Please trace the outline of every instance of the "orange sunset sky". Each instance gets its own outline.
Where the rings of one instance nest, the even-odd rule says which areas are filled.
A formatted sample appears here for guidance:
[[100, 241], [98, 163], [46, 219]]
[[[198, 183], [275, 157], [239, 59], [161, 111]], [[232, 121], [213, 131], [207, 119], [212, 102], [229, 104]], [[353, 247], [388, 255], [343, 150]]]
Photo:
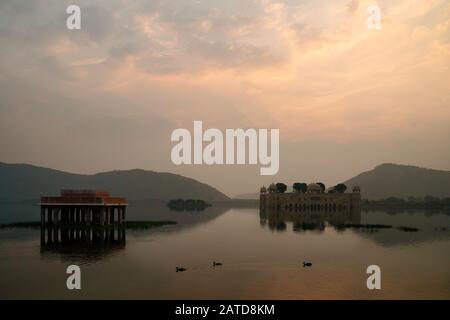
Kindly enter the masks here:
[[[450, 170], [450, 2], [445, 0], [386, 0], [382, 1], [346, 0], [327, 1], [319, 0], [276, 1], [262, 0], [201, 1], [181, 0], [130, 1], [110, 0], [82, 1], [40, 0], [0, 1], [0, 161], [27, 163], [79, 173], [138, 168], [179, 173], [210, 184], [229, 195], [256, 192], [260, 185], [276, 181], [323, 181], [327, 184], [340, 182], [384, 162], [391, 162]], [[170, 158], [172, 130], [181, 127], [192, 130], [193, 120], [202, 120], [205, 128], [280, 128], [280, 171], [276, 177], [260, 177], [258, 166], [174, 166]], [[69, 4], [78, 4], [82, 11], [82, 30], [66, 29], [66, 9]], [[377, 4], [381, 10], [381, 30], [367, 29], [367, 6]]]

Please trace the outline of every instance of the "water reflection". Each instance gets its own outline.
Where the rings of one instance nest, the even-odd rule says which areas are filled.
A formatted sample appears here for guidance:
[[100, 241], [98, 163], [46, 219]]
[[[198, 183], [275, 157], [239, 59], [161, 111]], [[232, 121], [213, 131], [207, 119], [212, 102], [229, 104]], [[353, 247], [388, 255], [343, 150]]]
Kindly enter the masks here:
[[126, 237], [125, 236], [125, 227], [110, 227], [88, 226], [75, 226], [41, 225], [41, 246], [44, 247], [58, 246], [79, 245], [81, 244], [89, 246], [105, 246], [113, 244], [125, 244]]
[[[449, 239], [450, 235], [448, 224], [448, 217], [445, 213], [433, 214], [416, 211], [398, 211], [396, 212], [383, 210], [365, 211], [361, 214], [361, 210], [328, 212], [326, 211], [305, 211], [301, 212], [271, 209], [260, 209], [260, 225], [263, 227], [275, 232], [285, 232], [288, 228], [288, 223], [292, 223], [292, 231], [295, 233], [300, 233], [308, 231], [320, 234], [324, 232], [327, 227], [331, 227], [339, 233], [348, 230], [362, 238], [368, 239], [383, 247], [391, 247], [405, 245], [411, 246], [420, 243]], [[408, 232], [401, 229], [405, 226], [411, 228], [416, 228], [415, 232]], [[388, 228], [369, 227], [372, 225], [386, 225]]]
[[83, 227], [75, 226], [42, 225], [41, 230], [41, 256], [44, 258], [59, 258], [63, 261], [67, 261], [81, 263], [95, 262], [111, 255], [125, 248], [126, 240], [126, 231], [124, 227], [109, 227], [87, 226]]
[[287, 230], [287, 222], [293, 223], [292, 231], [297, 233], [307, 231], [314, 231], [319, 233], [325, 230], [326, 226], [330, 226], [339, 231], [345, 230], [345, 224], [361, 224], [361, 210], [346, 210], [333, 212], [325, 211], [307, 211], [299, 212], [260, 208], [260, 222], [261, 226], [266, 227], [270, 230], [274, 231], [283, 232]]
[[[130, 209], [130, 220], [176, 220], [178, 225], [145, 230], [126, 230], [126, 245], [106, 233], [97, 234], [91, 229], [89, 238], [87, 230], [58, 231], [58, 237], [53, 236], [51, 245], [40, 246], [40, 229], [0, 229], [0, 275], [0, 297], [5, 298], [23, 298], [49, 299], [74, 298], [73, 293], [66, 289], [66, 269], [69, 264], [83, 265], [83, 288], [76, 297], [87, 299], [133, 299], [370, 299], [449, 298], [450, 242], [450, 216], [443, 214], [426, 215], [423, 211], [391, 213], [381, 210], [354, 212], [260, 212], [257, 208], [233, 209], [213, 207], [201, 212], [169, 212], [167, 208], [135, 203]], [[376, 264], [383, 268], [383, 289], [376, 293], [366, 289], [366, 267], [371, 264]], [[366, 232], [359, 228], [344, 228], [346, 223], [366, 225], [374, 224], [391, 225], [392, 229], [380, 229], [375, 232]], [[396, 228], [400, 226], [417, 227], [419, 232], [402, 232]], [[175, 273], [175, 266], [187, 267], [187, 272]], [[313, 262], [312, 268], [302, 268], [301, 261]], [[213, 268], [213, 261], [222, 261], [224, 266]], [[45, 234], [46, 243], [49, 235], [55, 230]], [[34, 207], [35, 217], [39, 211]]]
[[405, 208], [400, 206], [398, 207], [377, 207], [363, 209], [365, 213], [367, 213], [375, 211], [379, 211], [385, 213], [389, 215], [394, 215], [406, 213], [411, 214], [418, 214], [416, 213], [422, 214], [426, 217], [432, 217], [438, 215], [443, 215], [450, 216], [450, 208], [432, 208], [434, 207], [428, 208]]
[[[125, 228], [112, 227], [104, 228], [97, 226], [91, 226], [76, 227], [52, 225], [46, 224], [41, 230], [40, 236], [41, 244], [41, 258], [81, 264], [88, 263], [96, 263], [111, 257], [120, 252], [124, 253], [126, 241], [126, 233]], [[207, 208], [203, 211], [185, 212], [172, 211], [162, 202], [151, 201], [153, 202], [137, 202], [130, 206], [128, 214], [130, 220], [141, 221], [152, 221], [165, 220], [176, 221], [178, 224], [168, 227], [161, 227], [144, 230], [135, 230], [129, 231], [134, 239], [144, 239], [153, 234], [170, 234], [188, 230], [211, 222], [231, 209], [226, 206], [215, 206]], [[33, 205], [34, 216], [38, 212], [37, 207]]]

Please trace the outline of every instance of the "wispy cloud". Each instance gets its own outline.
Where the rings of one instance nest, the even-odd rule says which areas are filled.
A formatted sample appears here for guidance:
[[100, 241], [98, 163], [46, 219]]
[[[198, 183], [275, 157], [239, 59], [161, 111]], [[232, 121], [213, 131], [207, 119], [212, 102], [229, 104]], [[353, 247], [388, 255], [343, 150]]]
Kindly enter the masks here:
[[[382, 12], [382, 30], [369, 30], [366, 26], [368, 0], [241, 1], [197, 0], [177, 1], [173, 0], [133, 1], [108, 0], [80, 1], [83, 20], [81, 32], [65, 29], [65, 9], [71, 1], [43, 0], [0, 1], [0, 93], [3, 98], [0, 109], [0, 146], [11, 154], [11, 159], [37, 151], [32, 157], [47, 157], [29, 146], [34, 141], [47, 139], [62, 149], [58, 140], [65, 128], [70, 127], [76, 132], [88, 132], [89, 137], [81, 135], [72, 142], [83, 146], [83, 139], [114, 145], [114, 128], [119, 128], [124, 142], [128, 136], [136, 147], [134, 158], [165, 168], [168, 159], [164, 153], [148, 157], [146, 145], [160, 145], [161, 135], [140, 125], [136, 128], [151, 133], [146, 137], [118, 124], [117, 119], [146, 119], [160, 132], [166, 132], [173, 126], [188, 125], [197, 118], [215, 127], [276, 127], [281, 129], [282, 140], [286, 143], [302, 144], [317, 140], [328, 144], [377, 143], [389, 150], [393, 144], [413, 140], [428, 146], [448, 145], [450, 109], [450, 24], [450, 2], [443, 0], [377, 0]], [[94, 130], [86, 116], [87, 110], [100, 110], [109, 116], [100, 122], [101, 112], [96, 118], [100, 125]], [[18, 137], [24, 143], [6, 148], [11, 138]], [[60, 115], [61, 126], [53, 126], [52, 115]], [[449, 151], [442, 151], [442, 163], [450, 159]], [[135, 163], [125, 157], [121, 161], [127, 167]], [[122, 105], [112, 107], [111, 100], [120, 101]], [[52, 128], [52, 134], [45, 130], [41, 132], [36, 128]], [[48, 115], [42, 118], [39, 108]], [[158, 126], [151, 119], [159, 119]]]

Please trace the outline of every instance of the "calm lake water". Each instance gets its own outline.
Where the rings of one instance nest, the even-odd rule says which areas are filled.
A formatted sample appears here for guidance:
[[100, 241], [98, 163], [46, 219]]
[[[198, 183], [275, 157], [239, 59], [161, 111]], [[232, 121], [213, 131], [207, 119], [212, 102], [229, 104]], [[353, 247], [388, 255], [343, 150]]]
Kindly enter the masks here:
[[[274, 214], [261, 214], [257, 208], [237, 209], [214, 207], [201, 212], [171, 212], [161, 204], [140, 203], [128, 206], [127, 220], [175, 220], [177, 225], [142, 231], [126, 230], [126, 246], [89, 250], [71, 248], [49, 251], [40, 249], [40, 230], [24, 229], [0, 229], [0, 299], [45, 298], [64, 298], [187, 299], [418, 299], [450, 299], [450, 214], [441, 212], [396, 212], [372, 211], [350, 216], [327, 214], [311, 214], [307, 216]], [[39, 207], [25, 204], [0, 204], [0, 223], [37, 220], [40, 214]], [[82, 272], [82, 290], [70, 291], [66, 289], [66, 267], [71, 264], [79, 264]], [[366, 267], [373, 264], [381, 266], [382, 278], [382, 290], [368, 290], [366, 286]], [[342, 221], [365, 224], [382, 224], [395, 226], [393, 228], [368, 231], [340, 227]], [[420, 228], [419, 232], [405, 232], [394, 228], [401, 226]], [[301, 266], [302, 261], [311, 261], [314, 265], [308, 269]], [[187, 268], [187, 272], [175, 273], [176, 265]], [[212, 261], [221, 261], [223, 266], [213, 268]]]

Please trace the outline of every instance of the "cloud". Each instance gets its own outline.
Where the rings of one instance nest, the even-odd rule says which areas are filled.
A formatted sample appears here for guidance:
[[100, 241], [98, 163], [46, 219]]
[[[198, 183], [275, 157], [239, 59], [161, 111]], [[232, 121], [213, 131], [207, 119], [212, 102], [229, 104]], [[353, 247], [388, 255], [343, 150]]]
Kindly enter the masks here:
[[[150, 147], [169, 148], [166, 138], [171, 129], [181, 126], [189, 127], [193, 120], [202, 119], [207, 126], [223, 128], [243, 127], [280, 128], [282, 143], [309, 148], [303, 153], [320, 156], [320, 146], [377, 144], [379, 152], [388, 154], [403, 141], [418, 141], [417, 149], [448, 144], [450, 35], [449, 18], [450, 4], [443, 0], [421, 0], [377, 1], [382, 10], [382, 30], [369, 30], [366, 26], [368, 0], [306, 1], [177, 0], [129, 1], [114, 0], [78, 1], [82, 11], [82, 31], [68, 31], [65, 26], [67, 1], [51, 0], [0, 1], [0, 93], [2, 100], [0, 105], [1, 147], [8, 159], [46, 161], [47, 157], [80, 169], [103, 165], [129, 167], [149, 163], [168, 169], [166, 153], [149, 153]], [[111, 156], [110, 160], [102, 160], [75, 162], [77, 155], [67, 151], [66, 141], [85, 150], [87, 156], [97, 148]], [[131, 154], [114, 161], [113, 148], [128, 142]], [[360, 152], [356, 146], [347, 150], [346, 158], [359, 157]], [[44, 151], [34, 147], [35, 142], [48, 141]], [[435, 161], [449, 159], [450, 153], [442, 150], [443, 155]], [[410, 150], [403, 158], [418, 154]]]
[[347, 5], [347, 9], [349, 14], [352, 14], [356, 12], [359, 6], [359, 0], [352, 0], [350, 1], [349, 1]]
[[83, 66], [95, 65], [100, 64], [105, 62], [106, 58], [102, 57], [91, 57], [93, 58], [88, 58], [80, 60], [73, 61], [71, 64], [71, 66], [76, 66], [74, 67]]

